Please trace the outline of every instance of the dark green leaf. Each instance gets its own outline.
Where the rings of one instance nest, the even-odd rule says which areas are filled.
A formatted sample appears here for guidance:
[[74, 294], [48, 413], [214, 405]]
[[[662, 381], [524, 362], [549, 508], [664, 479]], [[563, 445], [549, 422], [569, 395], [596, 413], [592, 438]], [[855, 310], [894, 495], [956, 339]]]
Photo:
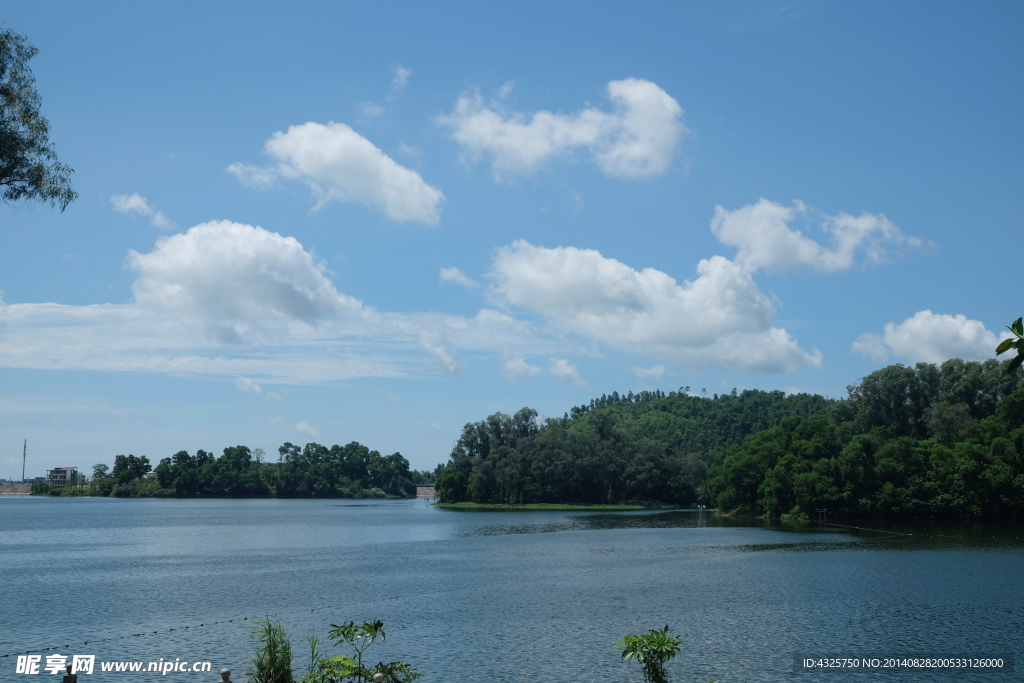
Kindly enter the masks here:
[[1021, 364], [1024, 360], [1024, 354], [1020, 354], [1012, 359], [1009, 364], [1007, 370], [1008, 373], [1013, 373]]

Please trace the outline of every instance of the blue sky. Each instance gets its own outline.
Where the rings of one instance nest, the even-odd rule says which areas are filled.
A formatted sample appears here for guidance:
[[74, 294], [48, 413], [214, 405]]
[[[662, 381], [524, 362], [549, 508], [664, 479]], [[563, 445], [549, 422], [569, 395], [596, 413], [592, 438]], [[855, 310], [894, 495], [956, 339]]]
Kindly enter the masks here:
[[31, 63], [61, 161], [72, 166], [79, 199], [63, 213], [39, 206], [0, 207], [0, 477], [20, 478], [22, 438], [29, 439], [29, 477], [55, 466], [89, 467], [124, 452], [151, 457], [245, 443], [274, 455], [281, 442], [362, 443], [385, 453], [400, 451], [419, 469], [444, 461], [464, 423], [527, 405], [550, 417], [612, 390], [762, 388], [845, 396], [845, 387], [885, 363], [989, 358], [1004, 325], [1023, 313], [1017, 287], [999, 287], [1017, 272], [1022, 246], [1022, 9], [1019, 4], [766, 2], [684, 4], [517, 3], [506, 8], [467, 3], [26, 3], [6, 10], [2, 25], [25, 34], [41, 51]]

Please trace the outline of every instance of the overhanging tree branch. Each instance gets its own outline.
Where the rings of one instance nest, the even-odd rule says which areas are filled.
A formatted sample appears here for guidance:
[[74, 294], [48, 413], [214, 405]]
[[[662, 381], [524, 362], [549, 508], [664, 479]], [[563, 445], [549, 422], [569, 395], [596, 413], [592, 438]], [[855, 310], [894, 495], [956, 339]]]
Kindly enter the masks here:
[[39, 201], [64, 210], [78, 196], [72, 187], [70, 177], [73, 171], [69, 166], [59, 163], [54, 146], [49, 140], [49, 124], [39, 111], [41, 100], [35, 88], [35, 79], [27, 62], [39, 52], [24, 36], [6, 29], [0, 31], [0, 202], [13, 203], [22, 200]]

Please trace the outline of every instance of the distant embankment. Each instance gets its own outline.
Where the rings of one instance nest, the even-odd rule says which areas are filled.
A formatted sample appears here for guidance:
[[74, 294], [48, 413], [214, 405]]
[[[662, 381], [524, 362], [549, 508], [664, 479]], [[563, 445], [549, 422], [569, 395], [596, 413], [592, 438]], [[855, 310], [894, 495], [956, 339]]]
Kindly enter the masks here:
[[16, 485], [12, 486], [0, 486], [0, 495], [27, 495], [31, 493], [31, 485]]
[[435, 490], [433, 486], [416, 486], [416, 498], [435, 498]]

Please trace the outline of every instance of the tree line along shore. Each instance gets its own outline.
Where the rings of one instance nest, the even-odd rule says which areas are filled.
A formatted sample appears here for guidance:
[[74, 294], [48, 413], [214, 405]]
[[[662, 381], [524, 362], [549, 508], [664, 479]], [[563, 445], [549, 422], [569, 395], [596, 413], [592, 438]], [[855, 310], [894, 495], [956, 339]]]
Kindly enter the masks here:
[[147, 457], [118, 455], [112, 469], [98, 464], [88, 485], [54, 491], [37, 484], [34, 494], [133, 496], [338, 498], [345, 497], [414, 497], [416, 485], [434, 485], [439, 504], [463, 508], [509, 505], [543, 508], [589, 506], [610, 509], [707, 506], [731, 513], [806, 519], [822, 507], [836, 517], [1017, 519], [1024, 515], [1024, 381], [998, 361], [970, 362], [954, 359], [941, 364], [889, 365], [848, 387], [847, 399], [754, 390], [717, 395], [681, 390], [603, 395], [558, 417], [541, 420], [531, 407], [466, 424], [447, 461], [432, 472], [411, 470], [401, 453], [384, 456], [356, 442], [343, 446], [282, 444], [275, 462], [244, 446], [226, 447], [220, 456], [200, 450], [193, 456], [183, 450], [151, 467]]
[[278, 461], [266, 461], [264, 450], [238, 446], [225, 448], [220, 456], [200, 449], [193, 456], [184, 450], [162, 460], [153, 468], [147, 456], [117, 455], [112, 469], [106, 464], [94, 465], [92, 479], [55, 490], [45, 484], [34, 484], [32, 492], [38, 495], [90, 495], [119, 497], [334, 498], [408, 498], [416, 496], [416, 486], [431, 483], [434, 474], [410, 469], [408, 460], [398, 452], [385, 456], [357, 442], [329, 447], [310, 442], [303, 447], [287, 442], [278, 448]]

